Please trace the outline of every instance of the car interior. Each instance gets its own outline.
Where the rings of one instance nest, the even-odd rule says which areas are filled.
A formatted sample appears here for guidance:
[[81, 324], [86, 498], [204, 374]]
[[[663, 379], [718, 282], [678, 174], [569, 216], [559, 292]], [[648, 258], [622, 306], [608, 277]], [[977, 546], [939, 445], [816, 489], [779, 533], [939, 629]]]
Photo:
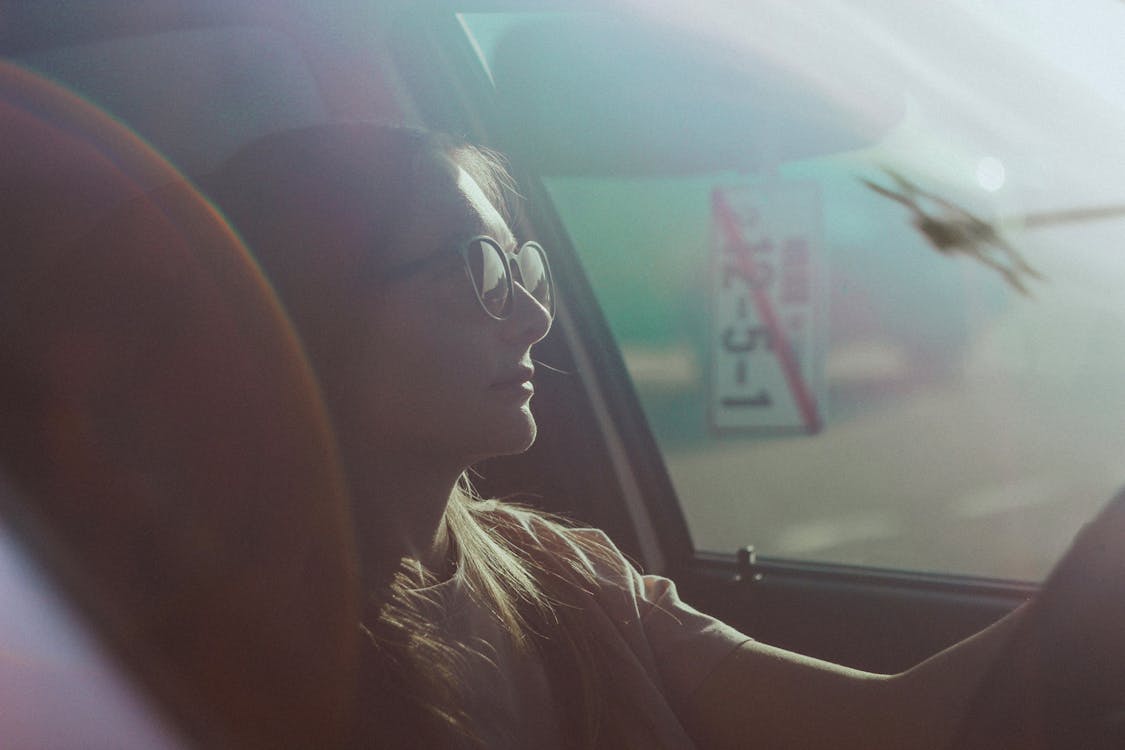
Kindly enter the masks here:
[[[1124, 484], [1122, 254], [1125, 102], [1107, 52], [1125, 6], [1109, 1], [1035, 13], [963, 2], [922, 14], [918, 5], [815, 2], [803, 14], [781, 2], [706, 3], [698, 14], [678, 4], [568, 0], [97, 0], [0, 0], [0, 598], [0, 744], [13, 747], [334, 747], [344, 738], [360, 598], [347, 503], [329, 424], [299, 341], [252, 253], [195, 185], [240, 147], [265, 134], [335, 119], [399, 122], [457, 134], [505, 153], [526, 201], [516, 232], [547, 247], [561, 299], [553, 332], [536, 347], [538, 440], [526, 454], [489, 460], [473, 471], [477, 488], [603, 529], [640, 568], [674, 578], [684, 600], [764, 642], [864, 670], [898, 672], [981, 629], [1047, 588], [1058, 609], [1089, 613], [1049, 623], [1062, 641], [1095, 643], [1089, 670], [1122, 664], [1121, 512], [1107, 514], [1090, 537], [1104, 554], [1054, 570], [1077, 533]], [[977, 701], [977, 747], [1004, 747], [1024, 705], [1001, 664]], [[1074, 667], [1050, 695], [1089, 694], [1093, 673]], [[1117, 746], [1058, 731], [1050, 748]], [[1051, 33], [1065, 16], [1077, 52]], [[1125, 676], [1122, 665], [1104, 675], [1102, 696]], [[728, 264], [759, 246], [757, 266]]]

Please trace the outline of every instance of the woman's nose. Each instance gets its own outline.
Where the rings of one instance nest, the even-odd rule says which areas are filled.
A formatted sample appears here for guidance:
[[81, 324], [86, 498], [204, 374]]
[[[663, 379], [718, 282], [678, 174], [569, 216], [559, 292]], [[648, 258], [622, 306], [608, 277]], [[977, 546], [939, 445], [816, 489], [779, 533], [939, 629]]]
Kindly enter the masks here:
[[513, 301], [514, 305], [511, 316], [505, 321], [506, 325], [505, 337], [514, 343], [530, 346], [545, 337], [549, 331], [552, 323], [551, 313], [518, 281], [514, 281], [513, 286], [515, 297]]

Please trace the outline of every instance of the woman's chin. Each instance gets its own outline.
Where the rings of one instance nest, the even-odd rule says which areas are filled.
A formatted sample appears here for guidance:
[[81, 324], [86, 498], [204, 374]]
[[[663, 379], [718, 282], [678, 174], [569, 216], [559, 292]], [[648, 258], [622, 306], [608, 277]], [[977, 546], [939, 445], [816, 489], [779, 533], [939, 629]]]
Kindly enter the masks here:
[[529, 410], [524, 412], [522, 419], [491, 431], [487, 437], [482, 441], [481, 450], [481, 460], [497, 456], [518, 454], [527, 451], [533, 444], [537, 435], [537, 425]]

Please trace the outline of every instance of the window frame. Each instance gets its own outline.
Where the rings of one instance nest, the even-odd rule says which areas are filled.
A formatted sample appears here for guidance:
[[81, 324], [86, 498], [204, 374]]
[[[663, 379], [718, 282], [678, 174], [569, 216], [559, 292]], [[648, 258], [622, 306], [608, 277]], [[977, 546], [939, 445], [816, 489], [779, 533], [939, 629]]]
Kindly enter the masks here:
[[[618, 486], [613, 510], [583, 515], [584, 520], [598, 520], [611, 531], [627, 526], [631, 532], [618, 543], [648, 570], [674, 576], [688, 597], [756, 636], [765, 631], [745, 624], [746, 607], [757, 608], [756, 602], [825, 594], [853, 597], [859, 610], [864, 602], [894, 599], [904, 603], [903, 610], [929, 613], [952, 612], [948, 628], [939, 628], [907, 653], [871, 651], [865, 664], [870, 668], [915, 661], [974, 631], [1020, 604], [1040, 587], [1034, 582], [962, 574], [869, 567], [750, 554], [739, 550], [717, 553], [695, 549], [683, 510], [619, 348], [563, 224], [538, 176], [529, 172], [513, 157], [511, 166], [528, 200], [528, 216], [542, 242], [551, 249], [553, 269], [563, 302], [559, 323], [580, 370], [583, 386], [597, 414], [602, 446], [607, 450]], [[429, 14], [412, 19], [412, 43], [395, 47], [394, 58], [413, 84], [411, 91], [427, 125], [464, 134], [482, 143], [503, 147], [492, 139], [497, 108], [491, 80], [468, 34], [452, 11], [529, 10], [526, 3], [461, 4], [443, 1]], [[781, 636], [765, 639], [782, 646], [794, 647], [784, 628], [764, 628]], [[583, 4], [547, 2], [543, 10], [573, 9]], [[837, 654], [831, 649], [817, 649], [815, 654], [829, 659]], [[456, 82], [457, 99], [448, 98], [448, 84]], [[789, 624], [803, 617], [799, 604]]]

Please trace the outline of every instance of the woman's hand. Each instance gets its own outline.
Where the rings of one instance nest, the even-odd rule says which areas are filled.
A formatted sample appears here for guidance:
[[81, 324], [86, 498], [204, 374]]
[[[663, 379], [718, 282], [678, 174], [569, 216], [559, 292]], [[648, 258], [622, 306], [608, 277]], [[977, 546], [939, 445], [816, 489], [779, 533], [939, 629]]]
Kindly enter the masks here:
[[957, 748], [998, 750], [1030, 748], [1104, 750], [1125, 748], [1125, 492], [1121, 493], [1082, 531], [1028, 609], [1027, 616], [977, 696], [963, 729]]

